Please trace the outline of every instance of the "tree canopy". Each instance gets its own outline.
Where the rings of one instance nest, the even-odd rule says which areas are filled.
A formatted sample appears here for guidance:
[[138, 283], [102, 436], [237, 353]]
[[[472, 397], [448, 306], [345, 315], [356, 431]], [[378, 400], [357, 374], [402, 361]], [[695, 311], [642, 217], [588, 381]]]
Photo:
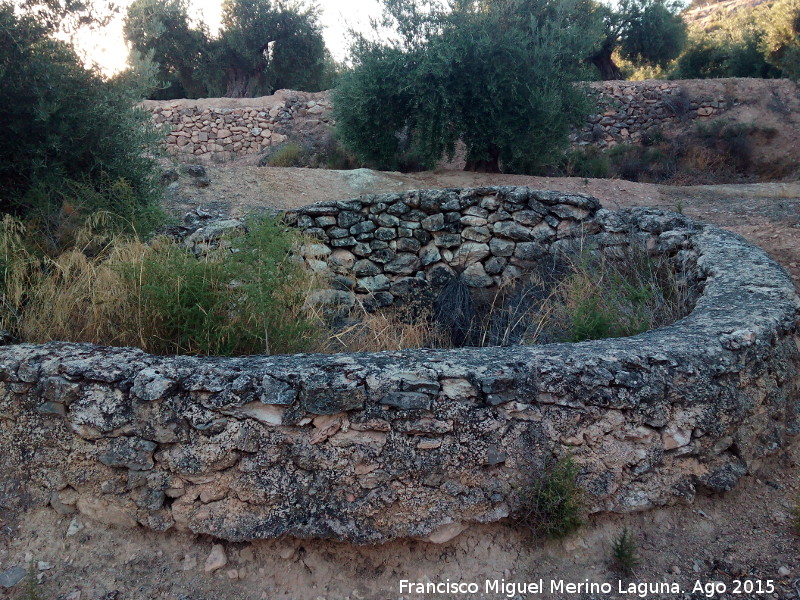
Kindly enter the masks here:
[[579, 121], [589, 108], [585, 92], [573, 84], [583, 76], [583, 61], [600, 36], [592, 0], [489, 0], [481, 2], [453, 0], [446, 5], [423, 5], [413, 0], [386, 0], [384, 25], [396, 32], [388, 39], [359, 38], [353, 48], [354, 69], [344, 74], [334, 93], [334, 110], [341, 139], [361, 160], [382, 168], [430, 167], [445, 154], [451, 155], [459, 138], [466, 144], [467, 169], [526, 172], [546, 163], [563, 148], [570, 125]]
[[603, 4], [600, 8], [605, 28], [605, 36], [599, 46], [589, 56], [588, 60], [598, 68], [602, 79], [622, 79], [622, 73], [612, 57], [615, 50], [619, 52], [620, 56], [636, 66], [664, 66], [680, 55], [687, 41], [687, 27], [678, 12], [681, 7], [680, 3], [667, 0], [620, 0], [615, 9]]
[[156, 196], [154, 161], [148, 155], [156, 138], [147, 114], [134, 108], [134, 99], [84, 66], [70, 45], [52, 37], [58, 25], [45, 14], [34, 11], [16, 13], [13, 4], [5, 0], [0, 3], [0, 122], [4, 131], [0, 138], [0, 207], [4, 212], [29, 213], [34, 209], [44, 213], [57, 212], [78, 186], [82, 189], [80, 201], [92, 199], [96, 207], [114, 211], [120, 208], [121, 195], [135, 203], [146, 203]]
[[203, 23], [193, 24], [189, 19], [186, 0], [135, 0], [128, 10], [125, 20], [125, 36], [137, 61], [153, 63], [162, 87], [153, 93], [153, 97], [165, 98], [222, 95], [233, 97], [244, 97], [267, 94], [279, 88], [291, 88], [317, 91], [325, 85], [326, 70], [331, 62], [323, 41], [316, 6], [305, 7], [298, 3], [274, 3], [270, 0], [224, 0], [222, 27], [217, 37], [211, 36]]

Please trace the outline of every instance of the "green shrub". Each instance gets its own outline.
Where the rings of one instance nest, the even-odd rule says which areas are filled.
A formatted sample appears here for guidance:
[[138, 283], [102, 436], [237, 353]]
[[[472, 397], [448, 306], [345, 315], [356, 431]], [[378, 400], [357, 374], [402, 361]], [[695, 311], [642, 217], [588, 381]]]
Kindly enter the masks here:
[[584, 254], [576, 262], [575, 272], [567, 278], [563, 285], [563, 310], [569, 323], [567, 341], [576, 342], [588, 340], [630, 336], [670, 323], [681, 317], [686, 309], [686, 288], [668, 261], [652, 259], [646, 252], [630, 249], [619, 259], [610, 259]]
[[396, 25], [397, 35], [393, 41], [378, 42], [362, 38], [353, 46], [353, 69], [342, 75], [334, 94], [334, 114], [343, 143], [358, 159], [371, 166], [389, 170], [432, 167], [444, 156], [452, 157], [458, 140], [465, 142], [467, 170], [530, 172], [557, 161], [566, 146], [570, 127], [579, 124], [592, 108], [583, 87], [574, 85], [586, 75], [584, 59], [602, 35], [594, 4], [580, 0], [504, 0], [497, 2], [455, 2], [447, 9], [420, 1], [404, 2], [385, 1], [387, 22]]
[[614, 566], [621, 574], [628, 576], [632, 575], [634, 570], [639, 563], [635, 536], [630, 533], [626, 526], [622, 531], [619, 536], [614, 539], [612, 546], [612, 551]]
[[199, 260], [179, 246], [169, 245], [147, 257], [128, 274], [128, 280], [136, 289], [142, 314], [150, 321], [149, 329], [154, 332], [147, 343], [151, 351], [162, 353], [221, 355], [291, 353], [303, 350], [313, 334], [313, 321], [303, 313], [303, 305], [310, 285], [309, 276], [289, 255], [297, 239], [276, 221], [266, 218], [248, 222], [248, 234], [230, 238], [230, 246]]
[[571, 177], [600, 178], [606, 178], [610, 177], [611, 167], [607, 154], [593, 146], [586, 146], [582, 148], [577, 148], [568, 152], [562, 161], [560, 170], [565, 175]]
[[[40, 259], [26, 247], [24, 225], [7, 216], [0, 233], [0, 266], [2, 270], [2, 308], [0, 326], [22, 341], [38, 343], [59, 340], [140, 347], [152, 353], [220, 355], [276, 353], [292, 353], [305, 349], [315, 336], [314, 321], [304, 308], [307, 292], [314, 286], [314, 278], [289, 255], [298, 239], [271, 218], [249, 222], [249, 233], [222, 241], [221, 247], [199, 260], [181, 244], [162, 237], [145, 244], [135, 237], [119, 235], [105, 239], [103, 246], [87, 254], [83, 246], [72, 247], [53, 258]], [[95, 239], [90, 227], [76, 234], [76, 241]]]
[[115, 213], [123, 194], [127, 205], [122, 218], [131, 220], [131, 205], [145, 206], [157, 202], [160, 192], [153, 153], [160, 134], [154, 129], [149, 113], [135, 107], [135, 99], [119, 87], [103, 81], [97, 72], [86, 69], [70, 46], [52, 37], [52, 29], [43, 20], [28, 13], [16, 14], [13, 3], [3, 0], [0, 4], [0, 119], [3, 129], [0, 139], [0, 210], [20, 215], [33, 214], [47, 231], [52, 233], [65, 202]]
[[288, 142], [280, 145], [269, 154], [265, 158], [262, 162], [264, 165], [274, 167], [295, 167], [306, 166], [303, 161], [306, 157], [302, 147], [298, 144], [293, 142]]
[[528, 488], [518, 491], [519, 505], [516, 515], [516, 522], [537, 534], [552, 539], [564, 538], [578, 529], [583, 525], [584, 502], [584, 492], [577, 482], [579, 469], [571, 456], [566, 456], [551, 465], [541, 478]]

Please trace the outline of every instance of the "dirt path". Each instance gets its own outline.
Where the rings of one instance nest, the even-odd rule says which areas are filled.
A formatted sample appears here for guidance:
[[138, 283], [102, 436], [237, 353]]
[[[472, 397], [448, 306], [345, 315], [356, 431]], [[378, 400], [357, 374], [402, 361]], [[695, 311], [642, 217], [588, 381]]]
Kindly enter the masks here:
[[[660, 598], [683, 599], [711, 597], [695, 591], [697, 583], [725, 582], [729, 591], [714, 598], [800, 599], [800, 538], [792, 532], [790, 512], [800, 491], [800, 443], [781, 450], [748, 474], [731, 493], [697, 499], [696, 503], [624, 516], [605, 516], [592, 519], [582, 531], [564, 541], [540, 541], [506, 523], [471, 527], [452, 541], [439, 545], [406, 540], [375, 547], [358, 547], [326, 541], [288, 539], [224, 545], [229, 564], [211, 575], [202, 569], [213, 540], [175, 533], [157, 534], [115, 529], [78, 517], [79, 532], [67, 537], [73, 516], [60, 517], [50, 510], [21, 515], [0, 514], [0, 571], [33, 559], [53, 566], [37, 572], [42, 581], [35, 595], [27, 595], [19, 584], [9, 597], [72, 600], [218, 599], [371, 600], [442, 598], [573, 598], [586, 600], [610, 596], [592, 593], [519, 595], [485, 592], [485, 581], [527, 582], [542, 579], [547, 593], [552, 581], [611, 583], [614, 598]], [[606, 206], [655, 206], [677, 210], [736, 231], [767, 250], [800, 280], [800, 183], [674, 188], [611, 180], [560, 179], [472, 174], [454, 171], [418, 174], [380, 173], [364, 170], [342, 172], [229, 166], [208, 168], [212, 185], [199, 189], [184, 175], [169, 207], [178, 214], [196, 205], [235, 215], [271, 208], [289, 208], [324, 199], [342, 199], [366, 193], [429, 187], [453, 187], [506, 184], [585, 192], [599, 197]], [[628, 583], [676, 582], [680, 593], [619, 594], [616, 572], [610, 566], [613, 539], [626, 527], [636, 536], [640, 562]], [[400, 592], [400, 579], [418, 582], [477, 582], [479, 595], [417, 595]], [[733, 579], [747, 579], [761, 585], [765, 593], [732, 593]]]

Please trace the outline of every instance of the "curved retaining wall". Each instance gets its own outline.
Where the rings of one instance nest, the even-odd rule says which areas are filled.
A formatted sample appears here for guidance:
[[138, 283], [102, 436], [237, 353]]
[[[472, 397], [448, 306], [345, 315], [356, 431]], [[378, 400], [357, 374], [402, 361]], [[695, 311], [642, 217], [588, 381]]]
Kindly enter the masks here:
[[[107, 522], [162, 531], [177, 527], [234, 541], [282, 536], [327, 537], [369, 544], [411, 535], [444, 542], [470, 523], [496, 521], [515, 511], [518, 490], [537, 480], [553, 457], [574, 454], [592, 511], [631, 511], [691, 500], [699, 490], [730, 490], [753, 462], [779, 448], [798, 427], [798, 394], [797, 297], [787, 273], [761, 251], [732, 233], [660, 211], [635, 210], [612, 213], [600, 209], [592, 219], [598, 240], [635, 236], [693, 266], [704, 287], [692, 314], [674, 325], [629, 338], [569, 344], [329, 355], [258, 356], [235, 358], [159, 357], [134, 349], [60, 343], [0, 347], [0, 505], [17, 510], [49, 504], [63, 514], [77, 511]], [[508, 189], [461, 193], [466, 196], [512, 193], [535, 200], [537, 193]]]
[[[559, 249], [566, 249], [575, 237], [590, 236], [604, 246], [627, 243], [628, 237], [615, 233], [612, 213], [601, 211], [599, 200], [589, 196], [514, 187], [488, 187], [469, 189], [421, 190], [404, 193], [369, 195], [350, 200], [323, 202], [291, 211], [284, 216], [285, 221], [321, 243], [302, 246], [301, 251], [312, 270], [333, 272], [335, 289], [322, 291], [313, 299], [324, 304], [348, 307], [359, 301], [370, 307], [383, 307], [417, 298], [430, 288], [437, 289], [458, 273], [467, 286], [480, 289], [496, 287], [535, 267], [540, 260]], [[207, 237], [204, 229], [188, 237], [190, 243]], [[598, 236], [605, 223], [606, 234]]]

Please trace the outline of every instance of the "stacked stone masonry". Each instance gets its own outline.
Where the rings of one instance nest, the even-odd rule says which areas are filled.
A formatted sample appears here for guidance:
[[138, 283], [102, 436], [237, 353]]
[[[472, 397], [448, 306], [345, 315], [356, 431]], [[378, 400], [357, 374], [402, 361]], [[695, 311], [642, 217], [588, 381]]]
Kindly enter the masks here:
[[201, 103], [194, 105], [185, 101], [148, 101], [143, 106], [152, 112], [154, 123], [166, 128], [165, 148], [172, 156], [223, 159], [260, 153], [286, 142], [290, 135], [324, 135], [331, 122], [331, 105], [326, 93], [308, 94], [281, 90], [276, 95], [264, 99], [254, 98], [248, 103], [237, 102], [238, 106], [226, 107], [216, 107]]
[[[332, 103], [328, 92], [311, 94], [282, 90], [272, 97], [239, 100], [236, 107], [214, 108], [201, 104], [192, 106], [191, 101], [147, 101], [144, 106], [153, 113], [154, 122], [170, 129], [165, 141], [167, 152], [180, 158], [198, 157], [223, 159], [261, 153], [286, 141], [298, 132], [314, 136], [325, 135], [334, 123], [331, 114]], [[650, 80], [635, 82], [620, 81], [592, 82], [589, 86], [597, 100], [598, 110], [588, 117], [585, 126], [571, 135], [572, 145], [593, 145], [603, 148], [619, 143], [639, 143], [643, 135], [687, 120], [708, 119], [722, 114], [729, 106], [730, 100], [723, 94], [699, 98], [691, 97], [678, 82]]]
[[592, 145], [602, 148], [609, 147], [619, 143], [640, 143], [644, 135], [668, 128], [684, 121], [705, 120], [718, 116], [728, 109], [731, 101], [723, 94], [713, 97], [697, 98], [689, 95], [680, 84], [667, 81], [650, 80], [646, 81], [612, 81], [591, 83], [590, 87], [597, 100], [597, 111], [587, 117], [587, 124], [579, 131], [570, 136], [573, 145]]
[[[287, 215], [288, 221], [325, 232], [326, 264], [336, 263], [335, 253], [356, 244], [333, 242], [357, 236], [351, 227], [396, 229], [387, 245], [405, 239], [420, 243], [407, 259], [368, 260], [393, 277], [407, 277], [438, 264], [447, 265], [467, 243], [488, 245], [463, 251], [465, 270], [496, 258], [534, 260], [546, 243], [553, 251], [573, 236], [609, 249], [636, 241], [693, 269], [700, 294], [690, 315], [673, 325], [627, 338], [567, 344], [325, 355], [254, 356], [233, 358], [148, 355], [140, 350], [67, 343], [0, 347], [0, 505], [13, 511], [48, 506], [64, 515], [78, 513], [122, 526], [164, 531], [186, 530], [234, 541], [290, 535], [373, 544], [411, 536], [442, 543], [471, 524], [501, 520], [519, 508], [520, 493], [541, 478], [553, 460], [571, 453], [580, 468], [579, 483], [586, 491], [590, 511], [626, 512], [691, 501], [697, 493], [727, 491], [762, 458], [778, 450], [798, 431], [800, 359], [797, 338], [799, 301], [788, 274], [759, 249], [734, 234], [672, 213], [643, 209], [612, 212], [601, 208], [594, 198], [517, 188], [483, 188], [472, 190], [433, 190], [315, 205]], [[211, 240], [209, 225], [189, 235], [195, 245]], [[472, 240], [465, 232], [482, 226], [492, 232], [489, 239]], [[422, 247], [443, 258], [422, 265]], [[413, 232], [425, 232], [431, 240], [419, 240]]]

